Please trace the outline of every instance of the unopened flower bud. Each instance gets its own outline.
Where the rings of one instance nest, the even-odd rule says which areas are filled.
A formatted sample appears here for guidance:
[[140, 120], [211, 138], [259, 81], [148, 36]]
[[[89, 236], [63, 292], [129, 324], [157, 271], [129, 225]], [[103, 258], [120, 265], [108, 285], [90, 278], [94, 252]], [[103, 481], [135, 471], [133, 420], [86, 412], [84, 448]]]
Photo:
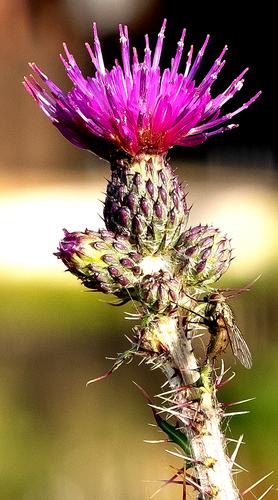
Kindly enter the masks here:
[[231, 249], [230, 240], [217, 229], [211, 226], [205, 226], [199, 225], [186, 231], [181, 237], [178, 244], [176, 256], [183, 271], [184, 280], [188, 286], [195, 285], [199, 283], [203, 283], [207, 284], [217, 281], [228, 268], [231, 261]]
[[150, 274], [143, 278], [139, 286], [139, 297], [148, 310], [154, 313], [163, 313], [176, 311], [181, 292], [182, 284], [178, 279], [173, 277], [167, 272], [160, 271], [156, 273]]
[[153, 254], [166, 247], [174, 247], [186, 226], [189, 211], [186, 202], [186, 197], [182, 187], [162, 155], [142, 155], [128, 164], [121, 160], [113, 165], [112, 172], [112, 177], [108, 184], [104, 210], [104, 217], [107, 228], [115, 233], [128, 237], [130, 242], [137, 245], [142, 253]]
[[139, 255], [133, 251], [129, 242], [123, 237], [119, 236], [115, 237], [113, 233], [104, 230], [97, 232], [87, 230], [84, 232], [69, 232], [65, 231], [65, 237], [61, 240], [56, 256], [61, 259], [68, 269], [71, 272], [79, 278], [86, 287], [106, 293], [114, 293], [118, 295], [123, 291], [123, 288], [132, 288], [136, 283], [138, 279], [138, 265]]

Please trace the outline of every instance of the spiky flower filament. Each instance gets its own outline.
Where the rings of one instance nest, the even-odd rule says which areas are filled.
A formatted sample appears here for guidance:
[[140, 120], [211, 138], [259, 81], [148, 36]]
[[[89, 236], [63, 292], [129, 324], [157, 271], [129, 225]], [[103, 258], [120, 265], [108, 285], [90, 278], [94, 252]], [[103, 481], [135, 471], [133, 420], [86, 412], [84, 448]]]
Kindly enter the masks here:
[[242, 88], [248, 67], [242, 71], [225, 90], [213, 97], [213, 85], [225, 64], [226, 44], [202, 81], [198, 78], [197, 73], [209, 41], [209, 34], [195, 57], [192, 45], [189, 50], [184, 71], [180, 69], [183, 53], [186, 30], [183, 30], [170, 66], [162, 72], [159, 65], [165, 36], [166, 20], [163, 21], [152, 58], [148, 35], [146, 37], [144, 60], [140, 62], [135, 48], [131, 58], [128, 27], [119, 25], [122, 65], [117, 59], [112, 69], [108, 70], [105, 66], [96, 25], [93, 23], [93, 49], [87, 42], [86, 46], [95, 70], [94, 76], [84, 76], [66, 44], [63, 45], [65, 54], [60, 57], [73, 86], [69, 92], [64, 92], [34, 63], [30, 63], [31, 69], [42, 85], [32, 75], [24, 80], [24, 86], [46, 115], [65, 137], [75, 145], [92, 151], [109, 160], [112, 156], [124, 153], [134, 157], [140, 154], [165, 154], [173, 145], [194, 146], [202, 143], [212, 136], [237, 127], [235, 123], [226, 123], [256, 100], [260, 92], [232, 112], [222, 112], [222, 107]]

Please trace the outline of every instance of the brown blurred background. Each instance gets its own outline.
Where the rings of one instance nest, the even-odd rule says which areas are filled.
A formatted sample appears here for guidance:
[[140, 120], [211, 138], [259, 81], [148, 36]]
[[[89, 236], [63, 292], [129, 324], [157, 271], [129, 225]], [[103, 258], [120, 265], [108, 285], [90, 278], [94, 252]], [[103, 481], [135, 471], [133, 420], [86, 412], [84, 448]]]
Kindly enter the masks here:
[[[93, 72], [83, 42], [90, 39], [91, 20], [97, 20], [106, 63], [109, 67], [118, 54], [117, 27], [118, 22], [128, 23], [133, 44], [142, 51], [144, 32], [149, 32], [153, 44], [164, 16], [168, 18], [163, 64], [167, 65], [183, 26], [188, 28], [188, 43], [199, 47], [206, 33], [213, 34], [200, 74], [204, 73], [226, 42], [230, 47], [227, 64], [215, 90], [221, 90], [248, 64], [251, 69], [244, 91], [234, 100], [233, 106], [239, 105], [261, 88], [264, 96], [239, 118], [240, 128], [224, 136], [212, 138], [208, 143], [193, 150], [171, 150], [172, 163], [188, 185], [190, 201], [193, 205], [190, 223], [213, 223], [232, 236], [236, 258], [222, 282], [222, 286], [240, 286], [263, 274], [252, 290], [232, 301], [238, 322], [253, 352], [254, 368], [249, 372], [236, 365], [237, 377], [222, 394], [222, 400], [257, 398], [242, 409], [251, 409], [250, 415], [237, 417], [227, 423], [228, 433], [237, 438], [243, 431], [246, 444], [242, 448], [238, 462], [250, 471], [238, 475], [238, 483], [243, 489], [264, 474], [277, 469], [278, 460], [277, 331], [277, 178], [271, 134], [271, 116], [274, 106], [271, 88], [271, 11], [266, 1], [262, 10], [245, 12], [234, 3], [228, 12], [214, 3], [181, 6], [178, 1], [102, 0], [0, 0], [1, 113], [0, 118], [0, 229], [0, 309], [0, 499], [8, 500], [144, 500], [157, 488], [157, 484], [142, 481], [168, 478], [175, 460], [158, 445], [143, 444], [143, 439], [161, 438], [156, 429], [146, 426], [152, 420], [150, 412], [130, 380], [135, 380], [152, 393], [157, 391], [162, 379], [159, 374], [133, 364], [123, 368], [109, 379], [85, 389], [85, 381], [107, 370], [111, 363], [104, 358], [126, 349], [127, 343], [123, 334], [131, 332], [132, 324], [123, 320], [125, 308], [116, 310], [105, 303], [102, 296], [85, 291], [52, 255], [65, 226], [70, 230], [96, 229], [101, 225], [101, 201], [109, 172], [109, 165], [86, 152], [76, 149], [63, 138], [24, 92], [20, 82], [28, 71], [27, 62], [35, 60], [55, 82], [69, 89], [58, 55], [63, 41], [67, 42], [84, 71]], [[182, 498], [178, 486], [167, 486], [157, 498], [166, 500]], [[269, 494], [267, 498], [277, 498], [277, 491]], [[273, 482], [278, 482], [277, 471]]]

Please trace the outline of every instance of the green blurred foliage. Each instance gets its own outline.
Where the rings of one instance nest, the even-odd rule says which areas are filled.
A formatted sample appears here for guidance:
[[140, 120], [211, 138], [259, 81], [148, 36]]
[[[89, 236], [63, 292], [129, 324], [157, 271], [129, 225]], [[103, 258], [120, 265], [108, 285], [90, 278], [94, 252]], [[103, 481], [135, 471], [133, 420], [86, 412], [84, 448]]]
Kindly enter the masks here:
[[[172, 448], [170, 444], [151, 445], [142, 443], [144, 439], [160, 439], [164, 436], [156, 428], [146, 426], [149, 422], [153, 423], [152, 416], [141, 395], [130, 380], [135, 380], [152, 394], [156, 393], [163, 380], [162, 376], [135, 362], [122, 368], [107, 380], [85, 387], [86, 381], [106, 371], [113, 363], [105, 358], [125, 349], [129, 345], [123, 334], [131, 334], [133, 322], [127, 322], [123, 318], [128, 306], [113, 308], [103, 301], [103, 296], [82, 290], [67, 274], [68, 285], [35, 281], [2, 283], [0, 291], [1, 311], [0, 407], [0, 498], [11, 500], [85, 500], [93, 499], [120, 500], [128, 499], [137, 500], [146, 499], [160, 484], [142, 481], [169, 478], [173, 472], [168, 466], [180, 463], [163, 450]], [[248, 372], [236, 364], [237, 377], [219, 394], [221, 401], [238, 400], [256, 396], [256, 400], [234, 408], [230, 411], [250, 409], [251, 414], [227, 419], [228, 434], [236, 438], [244, 432], [246, 445], [241, 446], [238, 462], [252, 472], [239, 474], [238, 482], [241, 487], [246, 487], [265, 473], [277, 468], [278, 460], [277, 434], [278, 430], [277, 408], [278, 346], [273, 331], [266, 336], [272, 316], [267, 321], [259, 319], [259, 311], [268, 307], [266, 297], [262, 280], [252, 291], [237, 298], [233, 304], [239, 323], [243, 328], [254, 355], [254, 368]], [[178, 500], [181, 494], [180, 487], [171, 485], [162, 490], [158, 497], [162, 500]], [[234, 366], [234, 360], [227, 353], [227, 362]], [[236, 444], [230, 443], [231, 451]], [[134, 311], [135, 305], [128, 308]]]

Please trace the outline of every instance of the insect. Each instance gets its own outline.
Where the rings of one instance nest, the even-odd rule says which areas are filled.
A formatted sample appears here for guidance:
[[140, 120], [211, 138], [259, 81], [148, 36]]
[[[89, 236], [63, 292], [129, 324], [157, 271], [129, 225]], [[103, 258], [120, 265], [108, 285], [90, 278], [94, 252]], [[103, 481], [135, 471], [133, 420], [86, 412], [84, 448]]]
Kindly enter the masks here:
[[211, 336], [207, 350], [206, 359], [214, 359], [219, 354], [223, 353], [230, 342], [232, 350], [235, 357], [239, 359], [243, 366], [249, 369], [252, 365], [252, 357], [249, 349], [235, 321], [234, 315], [232, 310], [226, 301], [225, 295], [219, 291], [215, 291], [202, 299], [207, 303], [204, 315], [204, 322]]

